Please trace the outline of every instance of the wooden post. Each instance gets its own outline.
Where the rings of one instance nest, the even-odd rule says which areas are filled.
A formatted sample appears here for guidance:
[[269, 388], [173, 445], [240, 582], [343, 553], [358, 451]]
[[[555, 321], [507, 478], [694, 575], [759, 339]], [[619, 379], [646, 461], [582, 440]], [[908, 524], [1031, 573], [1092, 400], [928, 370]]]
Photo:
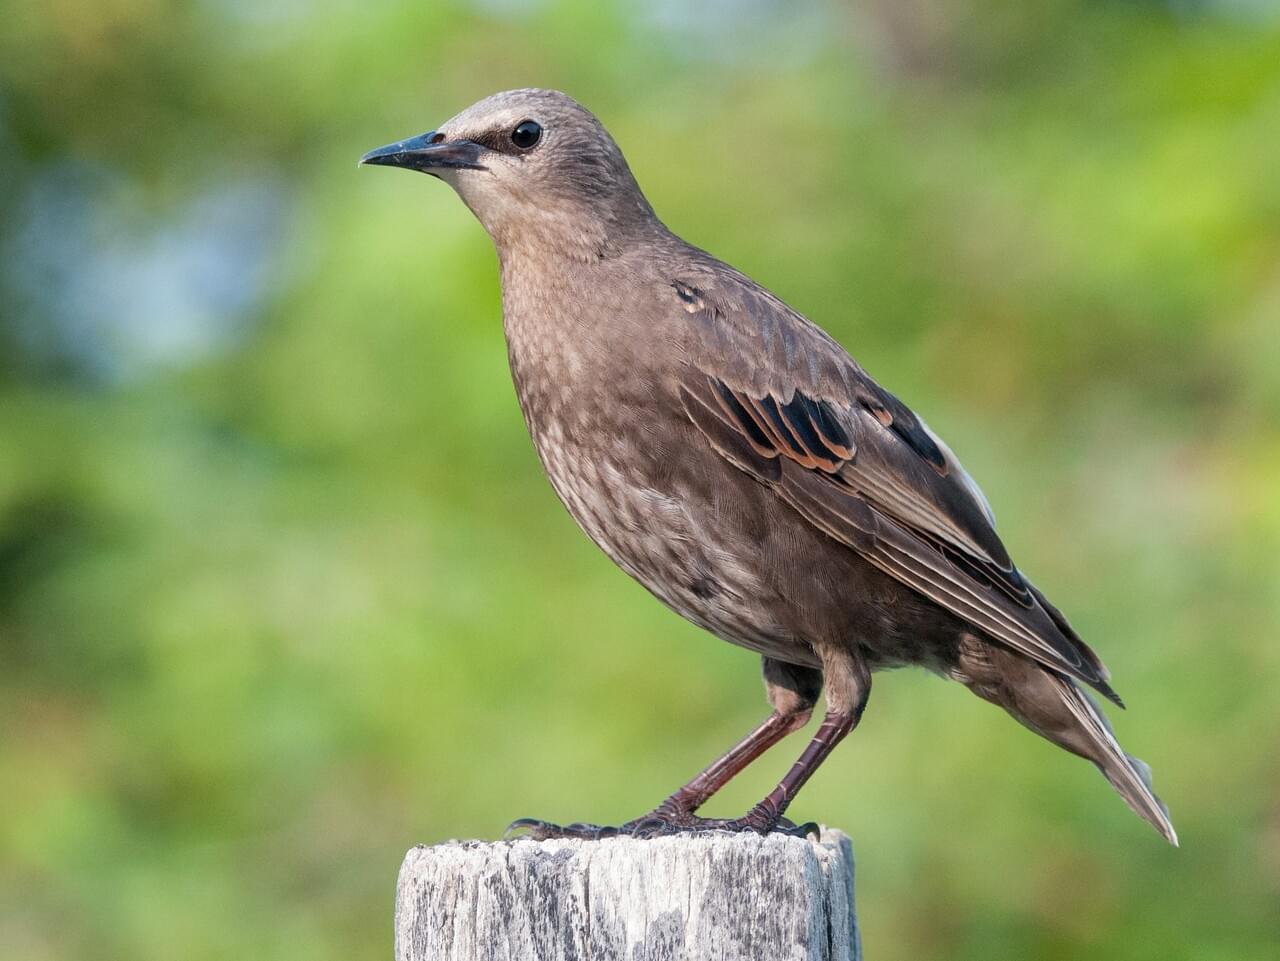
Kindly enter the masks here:
[[853, 894], [853, 857], [850, 842], [841, 832], [824, 829], [819, 841], [775, 835], [713, 833], [644, 840], [614, 838], [598, 841], [459, 841], [410, 849], [400, 871], [397, 891], [395, 948], [397, 961], [758, 961], [861, 961]]

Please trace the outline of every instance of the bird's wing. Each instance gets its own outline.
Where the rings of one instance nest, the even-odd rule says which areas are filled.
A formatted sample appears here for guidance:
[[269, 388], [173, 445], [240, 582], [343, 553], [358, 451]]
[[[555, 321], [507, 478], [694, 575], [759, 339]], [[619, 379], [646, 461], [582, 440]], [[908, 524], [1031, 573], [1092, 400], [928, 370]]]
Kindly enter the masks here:
[[687, 415], [723, 457], [774, 489], [807, 520], [884, 571], [991, 636], [1047, 666], [1083, 680], [1117, 702], [1104, 666], [1061, 616], [1017, 570], [996, 533], [992, 513], [977, 486], [949, 450], [911, 410], [873, 381], [833, 339], [773, 296], [741, 277], [720, 275], [673, 282], [674, 302], [690, 314], [681, 396]]

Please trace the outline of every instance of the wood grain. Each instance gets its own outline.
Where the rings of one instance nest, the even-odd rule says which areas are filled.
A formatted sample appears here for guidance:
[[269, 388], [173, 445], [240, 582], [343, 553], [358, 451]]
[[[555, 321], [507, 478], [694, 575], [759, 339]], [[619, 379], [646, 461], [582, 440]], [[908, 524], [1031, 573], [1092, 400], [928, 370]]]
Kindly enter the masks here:
[[395, 917], [397, 961], [611, 961], [732, 961], [749, 958], [776, 961], [860, 961], [853, 895], [853, 855], [847, 836], [824, 828], [820, 840], [722, 833], [642, 840], [629, 839], [479, 842], [468, 840], [409, 850], [399, 876]]

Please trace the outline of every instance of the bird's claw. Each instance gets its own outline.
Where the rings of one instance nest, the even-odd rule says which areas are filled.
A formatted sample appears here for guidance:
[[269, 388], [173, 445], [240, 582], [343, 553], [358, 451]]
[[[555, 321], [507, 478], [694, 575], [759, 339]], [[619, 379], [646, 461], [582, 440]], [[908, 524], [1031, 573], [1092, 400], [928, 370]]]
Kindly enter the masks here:
[[717, 831], [736, 833], [755, 833], [760, 835], [777, 834], [801, 838], [818, 837], [820, 832], [819, 825], [815, 822], [805, 822], [799, 825], [784, 817], [769, 818], [752, 812], [742, 817], [733, 819], [692, 818], [693, 824], [679, 828], [678, 831], [708, 832]]
[[[598, 840], [620, 834], [620, 828], [577, 822], [565, 825], [560, 825], [538, 819], [528, 818], [519, 818], [509, 824], [504, 833], [504, 839], [526, 838], [539, 841], [554, 839]], [[517, 832], [527, 832], [523, 834]]]
[[773, 833], [803, 838], [818, 837], [820, 829], [816, 822], [806, 822], [798, 825], [784, 817], [770, 816], [755, 809], [741, 818], [731, 819], [701, 818], [687, 812], [660, 809], [617, 827], [577, 822], [561, 826], [541, 819], [519, 818], [509, 825], [504, 834], [505, 839], [526, 838], [538, 841], [557, 839], [597, 840], [622, 836], [640, 839], [649, 839], [687, 833], [729, 832], [734, 833], [752, 832], [762, 835]]

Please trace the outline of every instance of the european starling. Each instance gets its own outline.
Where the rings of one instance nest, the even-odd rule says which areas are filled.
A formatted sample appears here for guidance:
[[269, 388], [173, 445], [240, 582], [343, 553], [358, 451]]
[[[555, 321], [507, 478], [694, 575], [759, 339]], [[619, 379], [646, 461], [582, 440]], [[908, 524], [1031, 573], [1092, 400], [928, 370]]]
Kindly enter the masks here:
[[[448, 182], [489, 232], [499, 254], [505, 335], [519, 404], [548, 479], [574, 520], [611, 559], [671, 609], [722, 639], [760, 653], [771, 713], [757, 728], [649, 814], [616, 828], [517, 820], [535, 837], [661, 834], [694, 830], [801, 831], [782, 816], [800, 788], [862, 715], [875, 670], [916, 664], [960, 682], [1041, 736], [1094, 763], [1135, 812], [1176, 844], [1167, 810], [1152, 791], [1148, 767], [1123, 751], [1086, 685], [1121, 707], [1103, 663], [1009, 558], [984, 495], [944, 442], [821, 329], [742, 273], [677, 237], [656, 217], [613, 139], [590, 112], [561, 92], [525, 88], [484, 98], [431, 132], [369, 152], [361, 163], [413, 168]], [[740, 819], [698, 819], [696, 810], [735, 774], [807, 720], [825, 684], [826, 713], [812, 740], [776, 788]]]

